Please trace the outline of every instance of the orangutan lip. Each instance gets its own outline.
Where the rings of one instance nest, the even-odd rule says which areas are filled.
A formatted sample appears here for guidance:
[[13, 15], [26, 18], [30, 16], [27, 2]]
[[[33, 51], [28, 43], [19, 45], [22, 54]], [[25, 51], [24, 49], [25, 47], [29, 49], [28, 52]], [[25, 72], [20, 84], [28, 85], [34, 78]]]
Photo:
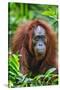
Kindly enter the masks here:
[[36, 51], [38, 52], [36, 53], [40, 54], [44, 54], [45, 52], [45, 51], [41, 49]]
[[40, 56], [44, 56], [46, 54], [44, 53], [38, 52], [37, 55]]
[[39, 52], [37, 52], [38, 57], [39, 56], [42, 56], [43, 54]]

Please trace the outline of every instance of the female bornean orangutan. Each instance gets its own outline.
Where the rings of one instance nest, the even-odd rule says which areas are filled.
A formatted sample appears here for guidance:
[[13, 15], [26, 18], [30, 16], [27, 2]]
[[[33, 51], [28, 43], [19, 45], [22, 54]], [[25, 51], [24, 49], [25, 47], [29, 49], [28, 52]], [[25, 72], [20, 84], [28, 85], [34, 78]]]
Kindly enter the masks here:
[[56, 34], [48, 24], [43, 20], [32, 20], [30, 21], [26, 23], [25, 23], [19, 27], [14, 36], [13, 41], [13, 52], [14, 54], [17, 50], [20, 54], [21, 55], [22, 55], [20, 59], [21, 68], [21, 72], [24, 74], [29, 74], [27, 73], [32, 72], [32, 74], [39, 73], [37, 72], [42, 73], [43, 73], [50, 68], [55, 67], [57, 68], [55, 69], [58, 69], [57, 60], [57, 49], [56, 51], [57, 47], [57, 41]]

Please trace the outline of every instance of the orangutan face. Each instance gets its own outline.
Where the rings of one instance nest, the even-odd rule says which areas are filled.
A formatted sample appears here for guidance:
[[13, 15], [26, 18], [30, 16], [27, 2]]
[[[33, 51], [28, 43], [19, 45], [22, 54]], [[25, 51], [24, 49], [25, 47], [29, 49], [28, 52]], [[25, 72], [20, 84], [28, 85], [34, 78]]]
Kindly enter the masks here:
[[36, 57], [39, 57], [36, 59], [41, 59], [45, 56], [46, 52], [46, 48], [47, 38], [45, 37], [46, 35], [45, 29], [41, 26], [38, 26], [34, 28], [33, 40], [33, 44], [34, 50]]

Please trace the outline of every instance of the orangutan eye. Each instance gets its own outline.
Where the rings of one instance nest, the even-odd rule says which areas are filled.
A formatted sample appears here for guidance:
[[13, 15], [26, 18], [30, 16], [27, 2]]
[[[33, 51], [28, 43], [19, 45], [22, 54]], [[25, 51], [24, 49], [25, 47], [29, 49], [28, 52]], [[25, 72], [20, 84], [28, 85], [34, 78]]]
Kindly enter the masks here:
[[43, 34], [40, 38], [44, 41], [45, 40], [45, 36]]
[[36, 37], [35, 38], [36, 42], [37, 41], [42, 37], [38, 36]]

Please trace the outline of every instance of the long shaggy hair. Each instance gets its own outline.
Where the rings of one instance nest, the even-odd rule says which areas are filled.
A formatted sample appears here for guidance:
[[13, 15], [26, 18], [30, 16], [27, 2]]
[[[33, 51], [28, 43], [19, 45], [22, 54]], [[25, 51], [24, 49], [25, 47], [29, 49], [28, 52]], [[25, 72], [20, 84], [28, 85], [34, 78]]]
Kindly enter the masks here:
[[[47, 25], [49, 24], [43, 20], [30, 20], [32, 21], [27, 21], [29, 22], [25, 23], [18, 27], [18, 28], [15, 34], [14, 35], [12, 45], [12, 50], [14, 54], [17, 50], [22, 56], [21, 61], [19, 62], [23, 62], [21, 64], [22, 67], [24, 64], [27, 69], [31, 66], [32, 67], [34, 67], [35, 64], [39, 62], [38, 61], [34, 59], [37, 59], [35, 57], [31, 57], [35, 55], [34, 54], [32, 48], [33, 47], [32, 42], [33, 31], [33, 27], [36, 25], [39, 25], [43, 27], [43, 29], [44, 27], [47, 35], [47, 38], [48, 42], [47, 47], [46, 58], [45, 56], [44, 60], [40, 66], [39, 69], [40, 72], [44, 72], [46, 67], [46, 71], [47, 70], [49, 65], [49, 68], [51, 66], [52, 67], [56, 67], [57, 69], [57, 57], [56, 59], [57, 55], [57, 39], [56, 34], [52, 29], [50, 26], [51, 25]], [[25, 69], [21, 71], [23, 72], [22, 73], [24, 74], [28, 71]], [[30, 59], [32, 60], [29, 60]]]

